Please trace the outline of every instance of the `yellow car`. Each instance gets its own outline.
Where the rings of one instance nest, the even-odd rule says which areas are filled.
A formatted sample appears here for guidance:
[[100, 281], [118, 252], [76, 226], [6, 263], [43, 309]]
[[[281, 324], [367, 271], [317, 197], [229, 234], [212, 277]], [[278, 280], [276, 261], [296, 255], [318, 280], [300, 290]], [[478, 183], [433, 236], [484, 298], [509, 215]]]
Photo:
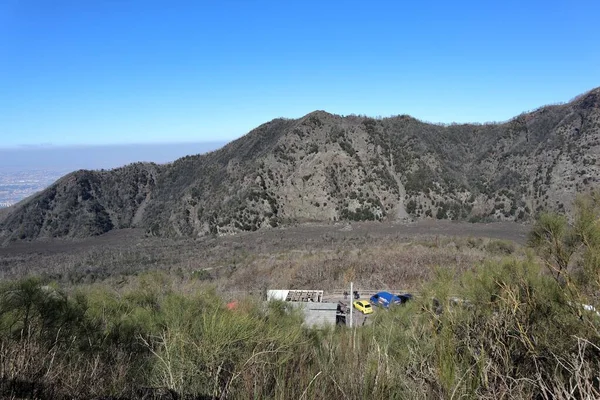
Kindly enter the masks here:
[[370, 314], [373, 313], [373, 309], [370, 303], [366, 300], [357, 300], [353, 302], [353, 304], [354, 308], [366, 315], [366, 314]]

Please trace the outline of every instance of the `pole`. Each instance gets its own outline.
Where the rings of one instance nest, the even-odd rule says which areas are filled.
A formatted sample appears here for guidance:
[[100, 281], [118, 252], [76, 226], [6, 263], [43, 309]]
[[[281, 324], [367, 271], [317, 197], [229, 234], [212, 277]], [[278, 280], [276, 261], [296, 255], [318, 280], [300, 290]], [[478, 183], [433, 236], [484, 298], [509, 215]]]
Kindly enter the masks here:
[[352, 328], [353, 324], [353, 297], [354, 299], [353, 292], [353, 282], [350, 282], [350, 328]]

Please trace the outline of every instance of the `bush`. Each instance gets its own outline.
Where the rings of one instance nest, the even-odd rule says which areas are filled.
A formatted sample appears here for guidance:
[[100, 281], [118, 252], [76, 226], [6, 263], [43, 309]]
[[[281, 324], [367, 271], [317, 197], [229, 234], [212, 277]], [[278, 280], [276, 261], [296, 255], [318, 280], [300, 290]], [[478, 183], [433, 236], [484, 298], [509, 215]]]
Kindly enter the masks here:
[[487, 251], [493, 254], [502, 255], [512, 255], [515, 251], [515, 245], [513, 242], [501, 240], [491, 240], [485, 247]]
[[203, 281], [209, 281], [213, 279], [213, 278], [209, 271], [202, 269], [201, 270], [197, 270], [192, 272], [192, 277], [195, 279]]
[[408, 214], [414, 215], [417, 207], [417, 204], [415, 200], [413, 198], [406, 203], [406, 210]]

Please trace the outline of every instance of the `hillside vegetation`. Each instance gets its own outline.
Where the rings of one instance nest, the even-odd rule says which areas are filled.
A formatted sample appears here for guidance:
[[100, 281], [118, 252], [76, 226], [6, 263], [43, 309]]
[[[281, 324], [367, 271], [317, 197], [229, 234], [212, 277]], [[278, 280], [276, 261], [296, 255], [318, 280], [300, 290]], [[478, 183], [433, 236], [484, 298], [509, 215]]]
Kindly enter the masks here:
[[[306, 225], [199, 240], [185, 238], [127, 237], [125, 229], [82, 241], [62, 241], [27, 243], [15, 243], [0, 249], [0, 280], [13, 280], [33, 275], [68, 286], [73, 285], [103, 283], [118, 288], [126, 286], [141, 273], [159, 270], [184, 279], [197, 279], [209, 283], [225, 296], [235, 296], [240, 293], [261, 293], [270, 288], [315, 289], [332, 290], [345, 288], [351, 276], [358, 289], [388, 288], [412, 291], [424, 281], [432, 278], [438, 265], [459, 272], [485, 260], [499, 261], [509, 255], [521, 259], [526, 256], [521, 245], [527, 228], [521, 224], [507, 223], [490, 224], [499, 231], [494, 232], [489, 225], [435, 221], [428, 224], [420, 223], [413, 227], [393, 226], [383, 223], [354, 223], [351, 230], [334, 226], [311, 227]], [[439, 226], [447, 226], [446, 230], [440, 231]], [[387, 225], [388, 231], [382, 231]]]
[[19, 204], [0, 224], [0, 234], [6, 240], [45, 237], [82, 237], [101, 234], [114, 229], [140, 227], [150, 235], [195, 236], [251, 231], [293, 222], [328, 221], [402, 220], [425, 218], [479, 221], [502, 220], [529, 220], [545, 210], [572, 213], [575, 194], [598, 186], [600, 150], [600, 89], [594, 89], [567, 104], [548, 106], [520, 115], [505, 123], [489, 124], [430, 124], [405, 115], [379, 119], [357, 116], [339, 116], [317, 111], [297, 120], [277, 119], [260, 126], [243, 137], [212, 153], [186, 157], [167, 165], [135, 164], [111, 171], [78, 171], [66, 176], [40, 194]]
[[600, 303], [600, 193], [579, 199], [572, 224], [563, 215], [543, 214], [529, 235], [532, 248], [526, 257], [485, 260], [467, 269], [438, 268], [434, 274], [425, 278], [417, 299], [403, 307], [376, 313], [373, 324], [352, 329], [341, 327], [315, 331], [302, 326], [300, 317], [284, 303], [264, 304], [249, 297], [230, 311], [209, 284], [156, 272], [145, 273], [121, 289], [99, 284], [62, 288], [34, 277], [4, 282], [0, 288], [0, 388], [2, 397], [69, 398], [112, 398], [269, 399], [414, 399], [464, 398], [473, 399], [524, 398], [557, 399], [598, 398], [600, 394], [600, 316], [592, 307]]

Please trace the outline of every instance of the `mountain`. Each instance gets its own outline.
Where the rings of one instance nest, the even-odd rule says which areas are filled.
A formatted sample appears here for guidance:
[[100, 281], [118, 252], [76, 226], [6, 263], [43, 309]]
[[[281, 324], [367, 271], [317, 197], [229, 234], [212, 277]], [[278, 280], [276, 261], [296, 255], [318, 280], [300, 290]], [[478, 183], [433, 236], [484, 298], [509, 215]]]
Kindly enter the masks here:
[[139, 163], [108, 171], [76, 171], [62, 178], [44, 191], [22, 202], [0, 215], [0, 235], [4, 240], [49, 237], [82, 237], [101, 234], [113, 229], [139, 227], [153, 235], [190, 236], [248, 231], [292, 222], [352, 220], [404, 220], [418, 218], [485, 220], [527, 220], [544, 209], [570, 212], [577, 193], [597, 187], [600, 177], [600, 87], [578, 97], [566, 104], [546, 106], [518, 116], [505, 123], [444, 125], [426, 123], [406, 115], [377, 119], [360, 116], [342, 116], [316, 111], [298, 119], [274, 119], [221, 149], [204, 155], [184, 157], [166, 165]]

